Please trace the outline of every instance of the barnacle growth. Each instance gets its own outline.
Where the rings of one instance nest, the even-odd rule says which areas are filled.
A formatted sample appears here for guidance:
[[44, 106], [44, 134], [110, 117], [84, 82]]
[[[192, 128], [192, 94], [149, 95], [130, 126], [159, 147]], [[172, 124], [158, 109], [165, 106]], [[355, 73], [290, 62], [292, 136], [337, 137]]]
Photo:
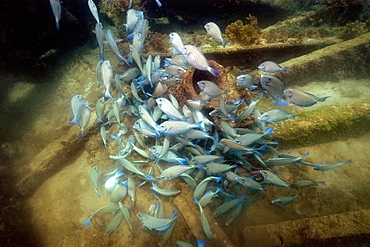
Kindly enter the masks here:
[[244, 25], [242, 21], [240, 20], [236, 20], [238, 21], [232, 23], [226, 27], [225, 32], [225, 38], [231, 42], [237, 43], [241, 45], [244, 45], [259, 44], [260, 42], [262, 30], [258, 26], [258, 22], [256, 17], [249, 15], [250, 16], [246, 19], [251, 23]]

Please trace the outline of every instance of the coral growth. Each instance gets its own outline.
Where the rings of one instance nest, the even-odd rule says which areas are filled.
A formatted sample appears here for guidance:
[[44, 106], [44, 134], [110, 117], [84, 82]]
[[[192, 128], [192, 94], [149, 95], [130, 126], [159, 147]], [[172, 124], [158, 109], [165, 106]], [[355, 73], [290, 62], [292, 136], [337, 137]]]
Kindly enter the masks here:
[[151, 53], [164, 54], [168, 53], [170, 49], [170, 45], [168, 35], [149, 31], [149, 33], [146, 41], [144, 44], [144, 53]]
[[241, 20], [237, 20], [236, 22], [232, 23], [226, 27], [225, 32], [226, 39], [232, 42], [242, 45], [260, 44], [261, 34], [261, 30], [258, 26], [257, 18], [253, 16], [249, 15], [250, 16], [246, 19], [251, 23], [249, 24], [245, 24], [245, 26]]
[[344, 26], [342, 31], [340, 33], [339, 31], [338, 37], [342, 39], [347, 40], [354, 38], [363, 34], [364, 34], [369, 31], [369, 30], [366, 25], [366, 23], [355, 21], [356, 22], [349, 23]]

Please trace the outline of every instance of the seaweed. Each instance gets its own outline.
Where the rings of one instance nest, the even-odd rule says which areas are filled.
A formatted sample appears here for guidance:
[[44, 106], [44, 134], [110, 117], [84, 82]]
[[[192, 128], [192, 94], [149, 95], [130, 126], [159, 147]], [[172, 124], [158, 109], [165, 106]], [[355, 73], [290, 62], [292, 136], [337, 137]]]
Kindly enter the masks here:
[[232, 23], [226, 27], [225, 32], [226, 39], [232, 42], [242, 45], [260, 44], [262, 30], [258, 27], [258, 23], [257, 18], [251, 15], [246, 19], [250, 22], [249, 24], [245, 24], [240, 20], [238, 20]]

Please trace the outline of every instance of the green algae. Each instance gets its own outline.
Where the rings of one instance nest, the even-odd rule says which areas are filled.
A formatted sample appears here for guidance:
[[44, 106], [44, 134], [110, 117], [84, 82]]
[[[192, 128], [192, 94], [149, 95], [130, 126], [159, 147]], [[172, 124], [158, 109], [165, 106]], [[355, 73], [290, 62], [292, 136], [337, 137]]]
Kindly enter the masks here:
[[358, 137], [370, 131], [370, 99], [369, 99], [349, 105], [343, 106], [332, 106], [322, 107], [318, 109], [301, 113], [297, 115], [295, 120], [290, 120], [276, 123], [272, 138], [278, 140], [281, 145], [285, 148], [289, 148], [303, 146], [307, 146], [339, 140], [344, 140], [353, 137]]

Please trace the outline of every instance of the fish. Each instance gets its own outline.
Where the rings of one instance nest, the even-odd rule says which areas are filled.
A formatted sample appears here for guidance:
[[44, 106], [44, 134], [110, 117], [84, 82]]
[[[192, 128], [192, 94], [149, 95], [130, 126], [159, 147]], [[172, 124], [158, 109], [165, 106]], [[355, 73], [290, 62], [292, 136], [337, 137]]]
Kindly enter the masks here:
[[160, 6], [161, 8], [162, 4], [159, 0], [155, 0], [159, 8]]
[[194, 197], [194, 201], [199, 207], [200, 212], [201, 216], [201, 225], [204, 233], [207, 238], [211, 240], [214, 238], [213, 232], [211, 230], [210, 226], [203, 209], [201, 205], [197, 199], [195, 198]]
[[136, 200], [136, 186], [134, 178], [135, 178], [135, 175], [132, 175], [128, 177], [127, 190], [127, 192], [129, 196], [130, 197], [133, 204], [135, 204]]
[[106, 61], [103, 61], [101, 69], [102, 71], [102, 76], [103, 84], [105, 88], [106, 92], [105, 90], [104, 96], [107, 98], [112, 98], [110, 92], [112, 84], [113, 76], [113, 71], [109, 60], [104, 60]]
[[220, 177], [211, 176], [202, 180], [197, 186], [193, 193], [193, 198], [197, 198], [201, 196], [203, 194], [209, 183], [210, 182], [213, 180], [214, 180], [218, 183], [221, 182], [222, 178]]
[[287, 197], [282, 197], [272, 200], [271, 203], [281, 206], [285, 205], [292, 202], [293, 201], [300, 195], [301, 191], [299, 191], [295, 196]]
[[107, 179], [104, 184], [104, 188], [109, 192], [113, 192], [112, 191], [116, 185], [117, 183], [117, 178], [122, 176], [125, 174], [122, 171], [118, 170], [115, 173]]
[[257, 85], [253, 85], [253, 80], [252, 76], [251, 76], [247, 74], [243, 74], [245, 75], [241, 75], [237, 76], [237, 85], [242, 88], [247, 89], [252, 91], [258, 88], [258, 86]]
[[159, 194], [163, 196], [171, 197], [175, 196], [181, 192], [180, 190], [162, 189], [164, 188], [157, 187], [159, 186], [155, 183], [151, 183], [154, 184], [149, 188], [151, 189]]
[[315, 164], [314, 166], [314, 170], [322, 171], [322, 172], [334, 169], [335, 168], [348, 163], [352, 163], [352, 160], [346, 160], [348, 161], [334, 163], [334, 164], [325, 165], [321, 165]]
[[133, 9], [129, 9], [127, 12], [126, 19], [126, 24], [123, 24], [126, 30], [126, 32], [130, 32], [133, 31], [138, 21], [141, 16], [141, 14], [137, 11]]
[[284, 101], [283, 96], [284, 98], [284, 87], [282, 82], [277, 78], [273, 76], [263, 74], [260, 78], [260, 82], [262, 86], [270, 95], [276, 102], [275, 105], [282, 106], [288, 105], [288, 103]]
[[259, 118], [258, 116], [258, 120], [268, 123], [274, 123], [280, 121], [282, 121], [288, 119], [295, 119], [295, 117], [294, 115], [290, 115], [287, 111], [280, 109], [274, 109], [263, 113]]
[[171, 225], [174, 220], [178, 217], [175, 211], [172, 211], [173, 215], [173, 217], [171, 218], [161, 218], [155, 217], [151, 215], [144, 213], [141, 212], [137, 213], [137, 217], [138, 217], [142, 224], [150, 230], [164, 231], [168, 229]]
[[104, 47], [105, 35], [102, 24], [103, 23], [97, 22], [95, 26], [95, 33], [96, 37], [100, 50], [100, 60], [104, 60]]
[[122, 182], [117, 183], [113, 189], [110, 194], [110, 202], [114, 203], [118, 203], [118, 202], [122, 201], [127, 194], [128, 189], [127, 186], [128, 182], [127, 180]]
[[139, 69], [135, 67], [131, 67], [123, 72], [119, 77], [119, 79], [127, 83], [130, 83], [133, 79], [137, 78], [140, 74], [140, 70]]
[[222, 204], [216, 208], [212, 214], [213, 219], [214, 218], [220, 215], [225, 213], [232, 208], [238, 204], [244, 201], [244, 195], [242, 195], [241, 198], [235, 199], [233, 199]]
[[212, 98], [217, 97], [226, 92], [224, 90], [219, 87], [213, 82], [206, 80], [200, 80], [202, 81], [198, 81], [197, 84], [202, 91]]
[[50, 4], [52, 9], [53, 14], [55, 18], [56, 26], [56, 28], [59, 32], [59, 22], [61, 18], [61, 5], [59, 0], [50, 0]]
[[297, 157], [293, 156], [294, 157], [282, 157], [272, 158], [265, 160], [265, 164], [270, 166], [272, 165], [277, 166], [281, 166], [296, 163], [302, 160], [309, 155], [309, 152], [304, 153], [306, 154]]
[[203, 122], [191, 123], [183, 121], [173, 121], [169, 120], [162, 123], [157, 127], [158, 131], [163, 134], [166, 135], [184, 134], [194, 128], [202, 128], [201, 124]]
[[117, 229], [121, 223], [124, 217], [124, 216], [121, 211], [118, 211], [113, 217], [108, 224], [105, 231], [107, 235], [109, 235], [113, 233], [113, 232], [117, 230]]
[[73, 117], [73, 118], [70, 122], [70, 123], [74, 124], [78, 124], [77, 123], [81, 117], [81, 110], [83, 103], [83, 96], [80, 94], [76, 94], [71, 98], [70, 105], [71, 110]]
[[171, 119], [181, 120], [185, 120], [185, 116], [167, 99], [165, 98], [157, 98], [155, 101], [162, 111], [164, 113]]
[[242, 185], [247, 188], [254, 190], [258, 190], [265, 191], [261, 184], [251, 178], [247, 177], [237, 176], [239, 177], [235, 177], [235, 180]]
[[120, 209], [119, 208], [117, 205], [108, 205], [110, 206], [106, 206], [99, 209], [92, 214], [91, 215], [88, 219], [83, 222], [82, 224], [86, 226], [89, 226], [92, 218], [101, 214], [110, 214], [115, 212]]
[[152, 88], [155, 86], [152, 83], [152, 57], [153, 56], [149, 55], [146, 62], [146, 72], [148, 80]]
[[227, 42], [223, 39], [221, 31], [217, 24], [214, 23], [214, 22], [210, 22], [206, 24], [205, 23], [204, 27], [207, 32], [216, 42], [220, 43], [224, 47], [226, 46]]
[[278, 64], [272, 61], [266, 61], [262, 63], [257, 67], [262, 71], [272, 73], [283, 71], [286, 71], [290, 68], [288, 67], [282, 67]]
[[183, 75], [186, 71], [187, 70], [182, 67], [177, 65], [169, 65], [165, 67], [165, 72], [173, 76], [179, 76]]
[[99, 23], [100, 22], [99, 17], [98, 11], [96, 6], [94, 2], [92, 0], [88, 0], [88, 5], [91, 12], [95, 19], [96, 19], [97, 23]]
[[295, 184], [292, 184], [292, 187], [298, 188], [312, 186], [318, 186], [319, 184], [319, 183], [323, 185], [326, 185], [326, 182], [324, 181], [317, 181], [309, 179], [305, 180], [298, 180], [293, 183]]
[[143, 72], [143, 66], [142, 64], [140, 55], [138, 51], [133, 45], [129, 45], [129, 48], [131, 52], [132, 56], [133, 59], [138, 66], [141, 72]]
[[172, 166], [168, 168], [161, 172], [159, 179], [160, 180], [170, 180], [174, 178], [178, 177], [183, 173], [195, 168], [195, 166], [182, 165], [178, 165], [176, 166]]
[[331, 96], [328, 96], [320, 98], [310, 93], [297, 89], [286, 89], [285, 88], [284, 93], [289, 102], [294, 104], [298, 106], [305, 107], [313, 106], [314, 105], [318, 102], [323, 102], [328, 98]]
[[83, 133], [88, 124], [89, 123], [91, 114], [87, 100], [82, 103], [81, 110], [81, 115], [80, 119], [77, 122], [77, 124], [80, 129], [79, 135], [82, 136], [83, 136]]
[[259, 97], [257, 101], [251, 100], [247, 108], [241, 113], [236, 117], [235, 122], [237, 123], [246, 119], [254, 112], [257, 105], [262, 97], [263, 97], [264, 93], [262, 92], [260, 92]]
[[267, 182], [275, 185], [277, 186], [290, 188], [289, 184], [273, 173], [269, 171], [265, 170], [260, 170], [260, 172], [264, 179], [264, 182]]
[[107, 138], [106, 140], [107, 135], [107, 131], [105, 127], [106, 126], [101, 126], [100, 128], [100, 132], [104, 147], [105, 148], [106, 148], [108, 147], [107, 142]]
[[216, 77], [218, 75], [218, 71], [210, 67], [210, 66], [207, 60], [201, 51], [197, 50], [199, 49], [194, 46], [190, 45], [186, 45], [181, 48], [181, 52], [185, 57], [188, 63], [190, 64], [197, 69], [210, 72], [212, 75]]
[[92, 166], [90, 170], [90, 182], [95, 191], [97, 196], [100, 197], [102, 197], [101, 196], [98, 190], [98, 185], [100, 177], [100, 175], [98, 167], [95, 165], [96, 166]]
[[200, 155], [192, 157], [191, 162], [191, 163], [202, 164], [203, 164], [207, 163], [212, 162], [218, 159], [222, 159], [223, 158], [222, 156], [214, 155]]
[[118, 202], [119, 204], [119, 208], [121, 211], [129, 226], [131, 230], [133, 229], [131, 223], [130, 219], [130, 215], [128, 207], [125, 205], [121, 203], [123, 202]]
[[175, 49], [179, 54], [182, 54], [181, 50], [183, 47], [184, 46], [181, 38], [178, 33], [174, 32], [173, 32], [169, 34], [170, 40], [170, 42]]
[[135, 33], [133, 39], [132, 45], [136, 48], [139, 53], [141, 53], [143, 48], [143, 43], [142, 34], [140, 33]]
[[118, 46], [117, 45], [116, 41], [112, 32], [109, 28], [107, 31], [107, 33], [108, 43], [112, 50], [115, 54], [118, 60], [125, 62], [129, 67], [130, 65], [130, 64], [127, 59], [123, 57], [123, 56], [119, 50]]
[[204, 207], [209, 204], [214, 197], [217, 197], [217, 194], [218, 192], [223, 190], [222, 188], [218, 187], [217, 187], [215, 191], [210, 190], [205, 193], [201, 198], [199, 201], [199, 204], [203, 207]]

